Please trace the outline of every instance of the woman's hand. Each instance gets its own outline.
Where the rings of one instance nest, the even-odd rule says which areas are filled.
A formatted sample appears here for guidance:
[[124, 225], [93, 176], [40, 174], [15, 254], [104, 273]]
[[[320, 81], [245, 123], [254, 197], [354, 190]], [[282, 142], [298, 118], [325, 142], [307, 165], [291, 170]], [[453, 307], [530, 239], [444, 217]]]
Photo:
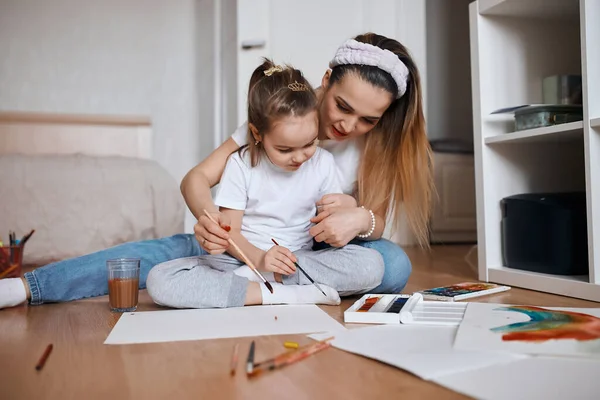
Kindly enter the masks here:
[[345, 194], [326, 194], [316, 203], [317, 209], [317, 215], [324, 211], [330, 210], [334, 208], [345, 208], [343, 207], [353, 208], [357, 207], [357, 203], [355, 198], [349, 195]]
[[288, 249], [281, 246], [272, 246], [265, 254], [261, 263], [260, 269], [285, 275], [289, 275], [295, 273], [296, 269], [294, 262], [296, 262], [296, 256]]
[[228, 243], [230, 227], [231, 222], [230, 222], [229, 217], [219, 212], [210, 212], [211, 216], [220, 224], [218, 225], [213, 222], [205, 215], [201, 215], [194, 227], [195, 236], [202, 248], [210, 254], [215, 255], [224, 253], [228, 249], [229, 243]]
[[341, 247], [347, 244], [361, 232], [367, 230], [365, 222], [370, 223], [370, 215], [367, 222], [364, 213], [369, 211], [357, 207], [346, 207], [342, 208], [338, 207], [332, 209], [326, 210], [320, 213], [315, 217], [311, 218], [311, 222], [317, 224], [311, 228], [309, 232], [317, 242], [324, 242], [329, 244], [334, 247]]

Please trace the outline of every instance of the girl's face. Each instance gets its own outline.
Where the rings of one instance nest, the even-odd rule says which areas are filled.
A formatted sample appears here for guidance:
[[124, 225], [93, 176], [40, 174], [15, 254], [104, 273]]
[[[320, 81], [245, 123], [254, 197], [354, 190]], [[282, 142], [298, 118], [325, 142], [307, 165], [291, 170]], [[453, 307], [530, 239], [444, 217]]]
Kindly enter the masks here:
[[[284, 117], [274, 122], [269, 132], [264, 133], [261, 145], [271, 162], [277, 166], [287, 171], [296, 171], [300, 166], [314, 155], [317, 146], [318, 126], [317, 112], [313, 111], [302, 117], [294, 116]], [[256, 140], [262, 140], [255, 135]]]
[[339, 141], [360, 136], [365, 134], [374, 128], [387, 108], [392, 104], [393, 95], [384, 89], [376, 87], [351, 73], [347, 74], [340, 80], [331, 85], [329, 84], [330, 70], [323, 76], [322, 85], [323, 89], [321, 105], [319, 111], [319, 138]]

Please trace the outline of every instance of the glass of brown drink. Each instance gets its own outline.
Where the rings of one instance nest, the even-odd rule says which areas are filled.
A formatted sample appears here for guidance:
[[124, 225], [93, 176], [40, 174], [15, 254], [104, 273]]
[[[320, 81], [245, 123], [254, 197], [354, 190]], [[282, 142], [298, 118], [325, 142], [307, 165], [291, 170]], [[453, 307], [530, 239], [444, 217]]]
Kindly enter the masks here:
[[109, 301], [111, 311], [116, 312], [128, 312], [136, 310], [138, 304], [140, 259], [112, 259], [107, 261], [108, 275]]

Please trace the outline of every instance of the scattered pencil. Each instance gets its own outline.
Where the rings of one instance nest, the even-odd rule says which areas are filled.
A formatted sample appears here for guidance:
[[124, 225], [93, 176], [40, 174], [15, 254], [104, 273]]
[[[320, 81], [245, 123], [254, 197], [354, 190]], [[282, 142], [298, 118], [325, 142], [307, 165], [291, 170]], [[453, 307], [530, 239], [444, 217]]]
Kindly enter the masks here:
[[239, 343], [236, 343], [233, 350], [232, 358], [231, 362], [230, 371], [231, 376], [235, 376], [238, 361], [239, 345]]
[[[327, 296], [325, 293], [309, 275], [303, 270], [297, 262], [294, 262], [295, 266], [302, 272], [313, 285], [319, 289], [324, 296], [327, 297]], [[272, 242], [276, 245], [279, 246], [279, 244], [274, 240], [276, 239], [271, 238]]]
[[297, 349], [299, 348], [299, 344], [297, 342], [287, 341], [283, 343], [285, 348]]
[[286, 352], [273, 358], [253, 365], [252, 372], [247, 375], [251, 377], [257, 376], [262, 373], [284, 367], [305, 359], [310, 356], [328, 348], [332, 346], [330, 342], [334, 337], [330, 337], [321, 341], [299, 348], [293, 352]]
[[37, 371], [41, 370], [44, 366], [53, 348], [53, 344], [49, 344], [41, 357], [38, 362], [35, 368]]
[[247, 359], [246, 368], [246, 373], [249, 375], [253, 373], [254, 369], [254, 361], [255, 347], [255, 343], [256, 342], [252, 341], [250, 347], [250, 348]]

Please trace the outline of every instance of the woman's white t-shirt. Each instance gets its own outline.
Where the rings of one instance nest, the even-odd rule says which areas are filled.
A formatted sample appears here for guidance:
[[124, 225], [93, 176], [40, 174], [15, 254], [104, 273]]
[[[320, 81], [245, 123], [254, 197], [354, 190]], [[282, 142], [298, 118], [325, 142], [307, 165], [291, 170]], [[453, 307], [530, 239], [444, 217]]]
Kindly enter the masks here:
[[215, 202], [217, 206], [243, 211], [241, 232], [246, 239], [255, 246], [265, 251], [273, 246], [271, 238], [275, 239], [279, 244], [293, 251], [306, 247], [312, 247], [312, 237], [308, 231], [312, 225], [310, 219], [316, 215], [316, 202], [324, 195], [330, 193], [342, 193], [333, 156], [325, 150], [317, 148], [315, 154], [295, 171], [290, 172], [274, 165], [265, 157], [255, 167], [251, 167], [249, 151], [235, 152], [229, 157], [215, 196]]
[[[361, 158], [361, 150], [363, 146], [364, 137], [362, 136], [352, 139], [348, 139], [343, 141], [327, 140], [319, 142], [319, 146], [329, 151], [334, 157], [339, 179], [343, 193], [352, 195], [357, 177], [357, 173]], [[242, 146], [247, 144], [247, 122], [238, 127], [231, 137], [238, 145]]]

